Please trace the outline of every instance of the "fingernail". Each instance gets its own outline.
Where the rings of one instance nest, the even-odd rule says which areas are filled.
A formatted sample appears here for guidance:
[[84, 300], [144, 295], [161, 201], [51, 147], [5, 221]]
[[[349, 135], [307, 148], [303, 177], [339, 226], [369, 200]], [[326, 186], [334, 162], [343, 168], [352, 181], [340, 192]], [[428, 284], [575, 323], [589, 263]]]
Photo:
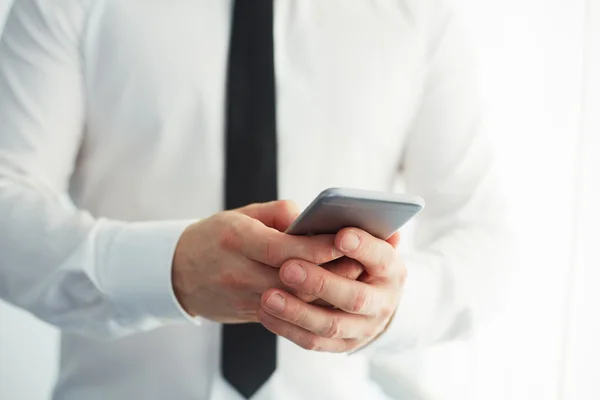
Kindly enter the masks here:
[[285, 307], [285, 301], [282, 296], [276, 293], [270, 296], [267, 300], [265, 304], [266, 308], [274, 312], [281, 312]]
[[303, 267], [298, 264], [291, 264], [284, 268], [283, 273], [283, 279], [288, 283], [295, 284], [299, 284], [303, 282], [306, 278], [306, 272]]
[[347, 252], [356, 250], [360, 244], [360, 240], [358, 236], [355, 232], [351, 231], [347, 233], [346, 233], [342, 239], [340, 246], [342, 251], [346, 251]]

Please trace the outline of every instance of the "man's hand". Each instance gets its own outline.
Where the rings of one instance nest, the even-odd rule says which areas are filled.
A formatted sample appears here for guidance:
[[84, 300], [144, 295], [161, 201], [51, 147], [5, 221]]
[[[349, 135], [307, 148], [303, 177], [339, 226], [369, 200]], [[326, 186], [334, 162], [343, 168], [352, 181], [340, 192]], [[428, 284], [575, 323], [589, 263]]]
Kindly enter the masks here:
[[[222, 212], [188, 227], [179, 240], [173, 261], [172, 280], [176, 297], [184, 309], [192, 316], [201, 316], [218, 322], [229, 323], [256, 322], [261, 296], [268, 288], [284, 288], [279, 276], [279, 269], [284, 262], [290, 259], [310, 260], [312, 264], [323, 264], [339, 258], [342, 254], [335, 248], [333, 235], [306, 237], [293, 236], [282, 233], [297, 217], [299, 213], [294, 203], [289, 201], [279, 201], [252, 205], [236, 210]], [[355, 280], [363, 270], [354, 266], [340, 265], [330, 267], [331, 273]], [[306, 301], [312, 301], [316, 297], [302, 294], [297, 290], [296, 295]]]
[[308, 304], [280, 288], [273, 288], [265, 292], [262, 297], [262, 307], [258, 314], [260, 322], [271, 331], [292, 341], [305, 349], [332, 352], [347, 352], [360, 348], [374, 339], [384, 331], [395, 311], [406, 275], [406, 269], [396, 249], [399, 243], [399, 235], [395, 234], [387, 241], [380, 240], [359, 229], [347, 228], [337, 234], [335, 240], [336, 248], [347, 257], [333, 263], [358, 263], [364, 267], [365, 272], [358, 281], [347, 279], [334, 274], [312, 262], [296, 259], [285, 262], [280, 271], [281, 280], [288, 286], [297, 291], [309, 293], [338, 308], [330, 309], [312, 304]]

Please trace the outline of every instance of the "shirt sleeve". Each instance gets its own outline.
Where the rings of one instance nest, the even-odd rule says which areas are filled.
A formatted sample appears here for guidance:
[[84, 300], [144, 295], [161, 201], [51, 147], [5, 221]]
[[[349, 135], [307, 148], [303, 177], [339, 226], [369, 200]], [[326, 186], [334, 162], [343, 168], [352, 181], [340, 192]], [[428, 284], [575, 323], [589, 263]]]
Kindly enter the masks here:
[[193, 321], [176, 301], [171, 284], [171, 269], [174, 250], [182, 231], [193, 221], [178, 221], [131, 223], [95, 218], [88, 212], [76, 208], [67, 193], [69, 180], [76, 160], [85, 123], [85, 100], [79, 40], [85, 21], [86, 3], [79, 0], [17, 0], [9, 14], [0, 44], [0, 207], [0, 298], [27, 311], [65, 331], [93, 337], [107, 338], [155, 328], [170, 323]]
[[414, 233], [414, 243], [408, 254], [402, 254], [409, 273], [396, 314], [383, 335], [364, 350], [404, 351], [436, 342], [456, 338], [468, 332], [472, 324], [485, 318], [500, 306], [507, 287], [510, 267], [514, 249], [504, 200], [501, 192], [491, 145], [485, 134], [478, 85], [477, 62], [469, 47], [460, 22], [453, 9], [440, 1], [432, 10], [426, 57], [426, 77], [419, 108], [409, 133], [402, 164], [402, 169], [408, 192], [423, 196], [427, 206], [416, 221]]

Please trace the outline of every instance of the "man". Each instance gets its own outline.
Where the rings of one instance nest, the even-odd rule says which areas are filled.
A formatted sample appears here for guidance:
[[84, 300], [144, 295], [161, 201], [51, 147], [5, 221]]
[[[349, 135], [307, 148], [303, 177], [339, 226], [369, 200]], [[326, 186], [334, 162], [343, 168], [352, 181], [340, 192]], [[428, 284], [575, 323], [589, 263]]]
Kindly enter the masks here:
[[[0, 220], [0, 296], [63, 330], [61, 368], [54, 394], [55, 399], [242, 399], [309, 399], [390, 398], [369, 376], [369, 359], [380, 352], [398, 352], [457, 336], [500, 299], [495, 289], [503, 273], [500, 239], [502, 218], [488, 145], [482, 136], [473, 67], [451, 9], [437, 0], [401, 1], [294, 0], [138, 2], [115, 0], [17, 0], [8, 18], [0, 46]], [[333, 186], [392, 191], [398, 176], [404, 179], [406, 191], [425, 197], [428, 206], [418, 222], [411, 251], [400, 255], [398, 234], [386, 242], [352, 227], [335, 234], [300, 239], [282, 233], [318, 191]]]

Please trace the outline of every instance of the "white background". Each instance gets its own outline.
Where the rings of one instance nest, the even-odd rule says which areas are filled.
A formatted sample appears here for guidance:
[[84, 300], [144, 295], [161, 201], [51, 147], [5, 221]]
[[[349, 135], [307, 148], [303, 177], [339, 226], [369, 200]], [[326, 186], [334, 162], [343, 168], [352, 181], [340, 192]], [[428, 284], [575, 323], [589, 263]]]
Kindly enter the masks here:
[[[600, 0], [457, 0], [462, 6], [473, 41], [480, 53], [483, 89], [489, 128], [497, 145], [504, 181], [510, 195], [512, 213], [517, 224], [521, 254], [506, 309], [486, 326], [481, 327], [470, 343], [446, 345], [430, 351], [418, 380], [427, 387], [432, 398], [453, 400], [476, 399], [497, 400], [504, 399], [583, 400], [600, 398], [600, 324], [596, 305], [600, 305], [600, 291], [595, 286], [600, 280], [600, 258], [594, 253], [600, 197], [600, 73], [600, 16]], [[56, 332], [24, 313], [0, 304], [0, 399], [45, 399], [56, 373], [58, 336]], [[0, 0], [0, 21], [9, 1]]]

